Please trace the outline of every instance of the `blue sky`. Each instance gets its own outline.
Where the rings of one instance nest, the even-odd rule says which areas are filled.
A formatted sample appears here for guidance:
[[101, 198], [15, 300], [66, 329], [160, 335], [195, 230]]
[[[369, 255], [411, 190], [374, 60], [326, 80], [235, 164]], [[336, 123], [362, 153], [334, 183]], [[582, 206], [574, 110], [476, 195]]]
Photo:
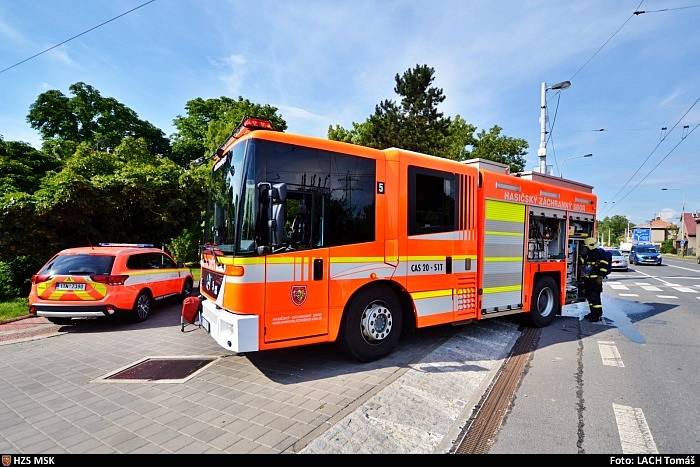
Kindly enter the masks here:
[[[0, 76], [0, 135], [40, 145], [39, 135], [26, 124], [27, 109], [41, 91], [54, 88], [67, 92], [68, 85], [79, 80], [94, 85], [105, 95], [114, 96], [170, 135], [173, 117], [183, 112], [186, 100], [196, 97], [240, 96], [279, 107], [291, 131], [325, 137], [328, 125], [363, 120], [381, 99], [393, 96], [393, 75], [420, 62], [436, 67], [437, 83], [448, 97], [441, 109], [448, 115], [458, 114], [481, 128], [499, 124], [507, 134], [529, 140], [528, 169], [537, 166], [540, 83], [566, 80], [634, 10], [639, 1], [442, 1], [434, 0], [320, 1], [159, 0], [141, 9]], [[660, 213], [665, 218], [677, 217], [685, 196], [687, 209], [700, 210], [700, 131], [693, 134], [625, 200], [606, 210], [614, 194], [659, 141], [662, 126], [671, 126], [699, 96], [700, 8], [634, 16], [627, 25], [572, 81], [573, 86], [562, 94], [553, 138], [560, 170], [564, 175], [595, 186], [600, 201], [599, 212], [627, 215], [638, 223]], [[0, 69], [141, 3], [137, 0], [0, 0]], [[646, 174], [681, 138], [680, 126], [665, 141], [639, 174]], [[646, 0], [641, 8], [649, 10], [695, 4], [692, 0]], [[700, 103], [681, 124], [700, 123]], [[593, 158], [564, 159], [593, 152]], [[662, 186], [679, 190], [661, 192]]]

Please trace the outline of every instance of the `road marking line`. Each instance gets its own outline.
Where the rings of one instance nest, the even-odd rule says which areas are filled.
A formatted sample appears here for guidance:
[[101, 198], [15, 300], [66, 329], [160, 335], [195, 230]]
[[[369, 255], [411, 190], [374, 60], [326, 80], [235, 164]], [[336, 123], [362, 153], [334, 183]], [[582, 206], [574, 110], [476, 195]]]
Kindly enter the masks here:
[[[640, 271], [636, 271], [640, 274], [641, 274], [646, 277], [657, 280], [667, 285], [671, 285], [671, 284], [664, 280], [659, 278]], [[675, 285], [674, 283], [673, 285]]]
[[610, 283], [609, 285], [612, 289], [621, 290], [629, 290], [627, 286], [626, 285]]
[[618, 430], [623, 454], [658, 454], [658, 450], [641, 408], [636, 408], [612, 403]]
[[678, 299], [678, 297], [677, 296], [667, 295], [658, 295], [655, 297], [660, 298], [665, 298], [674, 299]]
[[608, 285], [612, 285], [610, 286], [616, 285], [620, 285], [620, 282], [612, 281], [608, 281]]
[[623, 362], [620, 354], [614, 342], [610, 341], [597, 341], [603, 365], [608, 366], [621, 367], [625, 367]]
[[653, 291], [657, 292], [662, 290], [658, 287], [654, 286], [640, 286], [645, 290], [649, 291]]
[[619, 296], [624, 297], [636, 297], [640, 296], [638, 294], [624, 293], [620, 293]]
[[698, 273], [700, 273], [700, 270], [696, 269], [687, 268], [685, 267], [677, 266], [669, 264], [667, 264], [667, 266], [690, 271]]
[[635, 285], [642, 286], [648, 286], [651, 284], [644, 282], [635, 282]]
[[698, 291], [687, 287], [672, 287], [676, 290], [680, 292], [689, 293], [695, 293]]
[[666, 285], [670, 287], [678, 287], [682, 286], [680, 284], [672, 283], [667, 282]]

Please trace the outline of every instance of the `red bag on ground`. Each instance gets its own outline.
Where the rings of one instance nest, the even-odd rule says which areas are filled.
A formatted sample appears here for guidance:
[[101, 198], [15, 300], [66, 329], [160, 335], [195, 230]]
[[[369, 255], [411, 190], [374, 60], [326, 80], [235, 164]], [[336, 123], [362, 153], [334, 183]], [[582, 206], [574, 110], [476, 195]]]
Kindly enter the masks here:
[[198, 318], [198, 314], [201, 304], [200, 300], [196, 297], [188, 297], [183, 301], [182, 310], [182, 321], [193, 325]]

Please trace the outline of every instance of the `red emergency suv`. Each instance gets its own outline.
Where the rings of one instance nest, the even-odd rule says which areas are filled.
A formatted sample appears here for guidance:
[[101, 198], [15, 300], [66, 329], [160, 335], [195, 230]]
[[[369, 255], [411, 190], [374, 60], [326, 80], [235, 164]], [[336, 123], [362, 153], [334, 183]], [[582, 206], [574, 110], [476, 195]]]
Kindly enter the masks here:
[[32, 286], [29, 298], [30, 313], [45, 317], [56, 324], [69, 324], [73, 318], [85, 318], [122, 315], [130, 316], [135, 321], [145, 321], [151, 313], [155, 301], [178, 296], [183, 298], [192, 294], [193, 278], [189, 271], [163, 251], [150, 245], [136, 244], [100, 244], [99, 246], [67, 249], [60, 252], [47, 262], [39, 272], [32, 277]]

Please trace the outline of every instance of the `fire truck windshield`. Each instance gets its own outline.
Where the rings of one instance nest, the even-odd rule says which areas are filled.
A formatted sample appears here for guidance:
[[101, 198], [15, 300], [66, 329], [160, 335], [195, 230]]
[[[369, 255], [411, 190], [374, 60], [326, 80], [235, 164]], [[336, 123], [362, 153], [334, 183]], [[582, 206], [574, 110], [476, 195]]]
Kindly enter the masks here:
[[[247, 140], [237, 144], [218, 161], [213, 168], [209, 193], [209, 199], [205, 222], [205, 243], [216, 248], [226, 255], [230, 255], [240, 252], [252, 252], [253, 244], [252, 232], [246, 232], [245, 226], [239, 229], [241, 217], [249, 219], [253, 212], [244, 213], [245, 208], [252, 210], [254, 199], [254, 181], [251, 180], [252, 192], [248, 188], [246, 173], [246, 156]], [[247, 194], [250, 202], [245, 201]]]

